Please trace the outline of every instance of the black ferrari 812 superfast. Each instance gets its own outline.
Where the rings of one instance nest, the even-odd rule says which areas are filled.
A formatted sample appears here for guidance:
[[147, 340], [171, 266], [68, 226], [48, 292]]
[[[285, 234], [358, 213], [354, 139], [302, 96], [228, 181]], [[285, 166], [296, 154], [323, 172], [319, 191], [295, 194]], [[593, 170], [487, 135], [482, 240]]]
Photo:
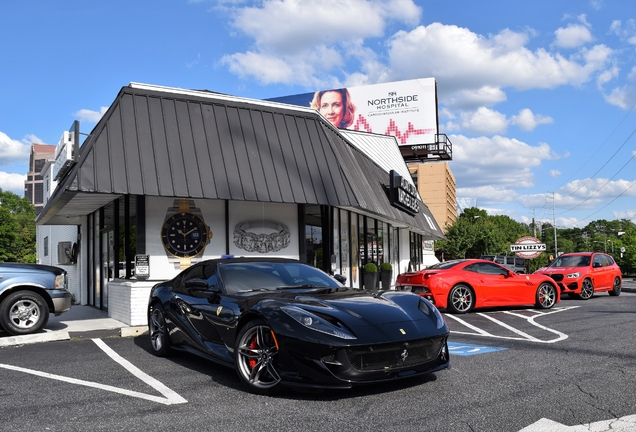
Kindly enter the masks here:
[[223, 258], [204, 261], [188, 268], [171, 280], [157, 284], [151, 290], [148, 309], [149, 334], [153, 351], [157, 356], [165, 356], [173, 350], [188, 351], [235, 369], [250, 391], [261, 394], [274, 394], [284, 387], [329, 388], [349, 388], [355, 385], [384, 382], [429, 373], [450, 367], [447, 341], [449, 329], [444, 319], [435, 306], [419, 295], [401, 291], [370, 291], [345, 287], [333, 277], [318, 269], [295, 260], [278, 258]]

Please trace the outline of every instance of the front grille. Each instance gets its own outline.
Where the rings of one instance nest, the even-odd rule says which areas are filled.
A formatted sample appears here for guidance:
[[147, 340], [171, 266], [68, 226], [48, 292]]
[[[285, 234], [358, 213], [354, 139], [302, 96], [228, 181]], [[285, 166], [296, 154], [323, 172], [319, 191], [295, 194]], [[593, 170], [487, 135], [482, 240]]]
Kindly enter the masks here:
[[550, 274], [549, 276], [554, 280], [557, 282], [561, 282], [564, 278], [564, 275], [562, 274]]
[[428, 339], [406, 342], [402, 342], [371, 346], [369, 347], [353, 347], [345, 350], [348, 359], [353, 368], [359, 371], [375, 371], [412, 366], [428, 362], [437, 358], [445, 344], [445, 338], [441, 337], [440, 338]]

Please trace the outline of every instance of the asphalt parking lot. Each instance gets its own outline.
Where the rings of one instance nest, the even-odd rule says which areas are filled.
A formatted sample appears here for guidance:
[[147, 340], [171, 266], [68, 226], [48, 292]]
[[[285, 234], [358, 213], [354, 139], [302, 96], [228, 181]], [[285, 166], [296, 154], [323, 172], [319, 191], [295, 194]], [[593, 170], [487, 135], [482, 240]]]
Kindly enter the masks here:
[[445, 315], [451, 329], [452, 369], [394, 384], [319, 393], [291, 392], [278, 397], [266, 397], [247, 394], [233, 371], [190, 355], [178, 353], [169, 358], [156, 358], [151, 354], [147, 336], [120, 337], [114, 332], [91, 331], [73, 335], [70, 340], [0, 347], [0, 417], [5, 430], [21, 429], [62, 431], [85, 430], [211, 430], [358, 431], [379, 430], [402, 431], [455, 431], [608, 430], [611, 419], [615, 428], [623, 423], [633, 427], [630, 416], [636, 415], [636, 349], [631, 341], [636, 324], [636, 294], [625, 292], [617, 298], [602, 293], [587, 301], [564, 300], [548, 312], [531, 309], [497, 309], [457, 316]]

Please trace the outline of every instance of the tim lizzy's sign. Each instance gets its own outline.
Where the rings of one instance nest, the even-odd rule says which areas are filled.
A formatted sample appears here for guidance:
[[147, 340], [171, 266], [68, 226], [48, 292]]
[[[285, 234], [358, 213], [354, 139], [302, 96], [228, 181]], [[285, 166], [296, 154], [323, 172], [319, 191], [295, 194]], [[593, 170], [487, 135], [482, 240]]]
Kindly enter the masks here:
[[420, 201], [418, 197], [418, 192], [414, 185], [401, 176], [396, 171], [392, 170], [390, 172], [390, 202], [393, 206], [413, 215], [419, 212]]

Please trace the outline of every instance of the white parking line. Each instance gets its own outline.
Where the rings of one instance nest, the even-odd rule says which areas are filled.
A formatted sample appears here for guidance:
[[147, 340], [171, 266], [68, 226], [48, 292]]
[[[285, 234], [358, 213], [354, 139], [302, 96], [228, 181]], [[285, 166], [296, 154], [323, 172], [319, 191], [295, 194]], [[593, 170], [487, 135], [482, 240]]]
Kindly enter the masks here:
[[457, 331], [450, 330], [452, 333], [483, 336], [501, 339], [518, 340], [525, 340], [540, 343], [553, 343], [561, 341], [568, 338], [568, 335], [537, 323], [535, 320], [540, 317], [573, 309], [580, 306], [571, 306], [573, 307], [555, 308], [549, 311], [533, 311], [536, 315], [528, 316], [510, 311], [504, 311], [505, 314], [520, 317], [532, 325], [543, 330], [557, 335], [556, 339], [542, 340], [521, 331], [505, 323], [488, 315], [501, 312], [478, 313], [478, 315], [487, 319], [511, 331], [520, 337], [501, 336], [493, 334], [479, 328], [452, 314], [444, 314], [446, 317], [451, 318], [461, 324], [475, 331], [476, 333]]
[[92, 339], [109, 357], [121, 365], [135, 376], [143, 381], [165, 396], [166, 397], [160, 397], [107, 385], [63, 376], [5, 364], [0, 364], [0, 368], [7, 369], [74, 384], [95, 388], [159, 403], [167, 405], [186, 403], [187, 401], [176, 393], [155, 379], [146, 374], [124, 359], [107, 346], [104, 342], [98, 339]]

